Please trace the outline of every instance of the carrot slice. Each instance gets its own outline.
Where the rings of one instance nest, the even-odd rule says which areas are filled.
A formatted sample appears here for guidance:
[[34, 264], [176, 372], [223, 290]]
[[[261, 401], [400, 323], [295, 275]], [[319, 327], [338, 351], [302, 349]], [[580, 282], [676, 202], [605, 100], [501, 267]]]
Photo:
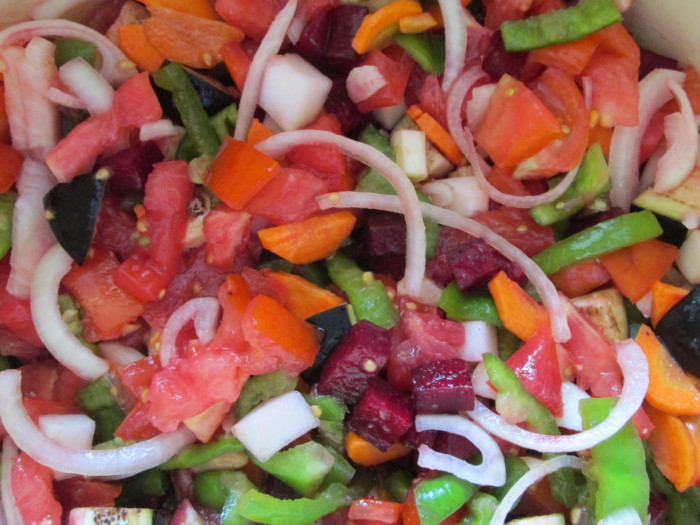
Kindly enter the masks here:
[[144, 26], [139, 24], [132, 24], [120, 26], [118, 32], [119, 46], [128, 58], [135, 63], [140, 70], [147, 71], [152, 73], [158, 70], [162, 65], [165, 59], [162, 53], [148, 40]]
[[252, 61], [248, 55], [243, 49], [239, 42], [235, 41], [230, 41], [219, 50], [225, 65], [238, 89], [242, 91]]
[[175, 11], [202, 18], [213, 20], [220, 20], [214, 7], [210, 0], [138, 0], [142, 3], [150, 7], [154, 6], [171, 9]]
[[700, 415], [700, 393], [693, 382], [676, 362], [648, 326], [642, 325], [635, 339], [646, 355], [649, 365], [649, 386], [646, 396], [647, 402], [654, 407], [667, 413], [675, 415]]
[[283, 272], [275, 272], [268, 270], [263, 270], [262, 273], [268, 279], [273, 281], [286, 291], [283, 304], [288, 309], [296, 316], [302, 319], [306, 319], [321, 312], [328, 310], [343, 303], [342, 299], [328, 290], [315, 285], [300, 276]]
[[652, 310], [651, 317], [652, 325], [655, 326], [666, 314], [671, 308], [688, 294], [688, 290], [658, 281], [653, 284], [651, 291], [652, 295]]
[[610, 276], [604, 266], [597, 259], [589, 259], [564, 268], [549, 276], [557, 288], [569, 297], [573, 298], [587, 293], [604, 284], [610, 280]]
[[0, 193], [4, 193], [11, 189], [20, 174], [24, 159], [23, 155], [11, 146], [7, 144], [0, 142]]
[[540, 327], [549, 323], [548, 316], [545, 309], [531, 297], [514, 281], [509, 278], [502, 270], [487, 283], [500, 317], [506, 329], [524, 341], [529, 340]]
[[413, 105], [409, 110], [409, 114], [415, 121], [421, 130], [425, 133], [428, 140], [434, 145], [447, 157], [449, 161], [456, 165], [460, 163], [464, 157], [459, 147], [451, 136], [430, 114], [423, 112], [420, 107]]
[[143, 21], [147, 38], [160, 53], [168, 60], [197, 68], [210, 68], [223, 61], [219, 50], [230, 41], [242, 41], [244, 36], [243, 32], [221, 21], [210, 20], [160, 7], [150, 6], [151, 17]]
[[386, 5], [375, 12], [367, 15], [363, 20], [352, 42], [352, 47], [357, 53], [362, 54], [368, 51], [382, 47], [390, 42], [392, 35], [398, 31], [400, 18], [417, 15], [423, 12], [421, 4], [414, 0], [397, 0]]
[[252, 145], [255, 145], [261, 142], [274, 135], [274, 132], [268, 128], [263, 124], [256, 118], [254, 118], [249, 129], [247, 137], [247, 142]]
[[312, 262], [328, 257], [336, 251], [353, 230], [356, 220], [354, 215], [346, 211], [333, 213], [309, 218], [302, 221], [260, 230], [258, 235], [264, 248], [295, 264], [304, 264]]
[[256, 149], [252, 145], [245, 142], [236, 140], [231, 137], [226, 137], [223, 145], [211, 166], [205, 183], [216, 196], [230, 207], [237, 210], [242, 209], [248, 201], [260, 191], [270, 180], [276, 176], [280, 169], [279, 163]]
[[652, 457], [659, 469], [678, 491], [682, 492], [694, 485], [697, 475], [697, 466], [696, 449], [693, 435], [690, 430], [680, 418], [649, 407], [647, 411], [654, 426], [648, 441]]
[[438, 26], [438, 22], [433, 16], [433, 15], [427, 12], [424, 12], [417, 15], [413, 15], [402, 17], [399, 21], [399, 29], [401, 33], [406, 33], [411, 34], [420, 33], [436, 27]]
[[352, 430], [346, 436], [344, 444], [347, 455], [354, 463], [364, 466], [370, 466], [379, 464], [399, 457], [406, 456], [413, 450], [399, 442], [395, 443], [385, 451], [380, 450]]

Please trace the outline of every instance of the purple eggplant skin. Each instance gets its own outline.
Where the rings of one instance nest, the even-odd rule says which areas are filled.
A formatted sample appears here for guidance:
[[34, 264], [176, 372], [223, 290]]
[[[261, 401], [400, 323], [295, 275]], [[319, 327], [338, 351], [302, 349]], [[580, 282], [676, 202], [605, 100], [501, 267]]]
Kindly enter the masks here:
[[690, 293], [667, 312], [657, 325], [655, 330], [657, 335], [672, 355], [685, 371], [700, 378], [700, 285], [694, 287]]

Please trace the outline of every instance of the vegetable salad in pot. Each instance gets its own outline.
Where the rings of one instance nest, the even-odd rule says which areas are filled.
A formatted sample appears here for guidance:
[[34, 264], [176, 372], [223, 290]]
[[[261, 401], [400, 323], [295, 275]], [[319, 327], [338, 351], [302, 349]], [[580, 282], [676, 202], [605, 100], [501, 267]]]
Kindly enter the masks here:
[[0, 36], [0, 408], [1, 434], [0, 513], [7, 525], [114, 524], [427, 525], [690, 524], [700, 520], [700, 74], [677, 47], [668, 50], [683, 63], [640, 46], [622, 21], [644, 36], [644, 6], [610, 0], [95, 0], [36, 0], [2, 8]]

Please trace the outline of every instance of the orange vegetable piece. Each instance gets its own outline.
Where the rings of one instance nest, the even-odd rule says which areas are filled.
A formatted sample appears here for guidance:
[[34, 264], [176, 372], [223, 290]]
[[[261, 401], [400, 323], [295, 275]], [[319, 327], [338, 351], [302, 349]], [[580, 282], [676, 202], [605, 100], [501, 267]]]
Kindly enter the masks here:
[[449, 161], [456, 165], [460, 164], [464, 157], [459, 147], [451, 136], [430, 114], [423, 112], [420, 107], [413, 105], [409, 110], [409, 114], [415, 121], [421, 130], [425, 133], [428, 140], [434, 145], [447, 157]]
[[607, 127], [607, 128], [600, 125], [595, 125], [589, 129], [589, 145], [596, 143], [600, 145], [604, 156], [607, 159], [609, 155], [611, 140], [612, 140], [613, 128]]
[[212, 20], [219, 20], [218, 16], [211, 0], [138, 0], [142, 3], [150, 7], [154, 6], [171, 9], [175, 11], [195, 16]]
[[223, 61], [219, 50], [230, 41], [241, 41], [244, 36], [243, 32], [221, 21], [210, 20], [164, 8], [154, 6], [150, 8], [151, 16], [143, 22], [148, 40], [170, 61], [197, 68], [210, 68]]
[[255, 145], [261, 142], [274, 135], [274, 132], [268, 128], [263, 124], [256, 118], [254, 118], [249, 129], [247, 137], [247, 142], [251, 144], [251, 145]]
[[151, 73], [157, 71], [162, 65], [165, 60], [163, 54], [147, 39], [145, 27], [139, 24], [132, 24], [120, 26], [118, 32], [119, 46], [128, 58], [135, 63], [140, 70], [147, 71]]
[[424, 12], [417, 15], [405, 16], [399, 20], [399, 31], [402, 33], [414, 34], [423, 32], [438, 26], [438, 22], [433, 16], [433, 15], [427, 12]]
[[402, 512], [402, 525], [421, 525], [420, 518], [417, 507], [413, 490], [409, 490], [404, 501]]
[[364, 466], [370, 466], [379, 464], [396, 458], [406, 456], [413, 450], [399, 442], [395, 443], [385, 451], [380, 450], [352, 430], [346, 435], [344, 444], [347, 455], [354, 463]]
[[399, 30], [399, 20], [404, 17], [417, 15], [423, 12], [421, 4], [414, 0], [397, 0], [386, 5], [373, 13], [366, 15], [352, 42], [352, 47], [357, 53], [362, 54], [371, 50], [380, 48], [389, 43], [392, 35]]
[[264, 185], [277, 175], [280, 169], [279, 163], [256, 149], [250, 144], [226, 136], [224, 144], [215, 158], [211, 166], [205, 183], [216, 196], [230, 207], [237, 210], [242, 209], [248, 201], [260, 191]]
[[600, 260], [610, 274], [613, 281], [621, 293], [632, 302], [636, 302], [650, 292], [654, 282], [659, 280], [666, 274], [673, 264], [678, 254], [678, 248], [672, 245], [656, 239], [650, 239], [621, 249], [601, 257]]
[[689, 293], [688, 290], [658, 281], [653, 284], [651, 291], [652, 295], [652, 310], [651, 317], [652, 325], [655, 326], [666, 314], [669, 310]]
[[682, 492], [693, 486], [697, 477], [697, 453], [693, 434], [681, 419], [648, 406], [647, 411], [654, 426], [648, 441], [652, 457], [659, 469], [678, 491]]
[[401, 521], [402, 504], [395, 502], [366, 497], [357, 499], [351, 503], [347, 517], [355, 523], [378, 522], [388, 525], [399, 525]]
[[260, 230], [258, 235], [264, 248], [295, 264], [305, 264], [325, 258], [333, 254], [353, 230], [356, 220], [354, 215], [346, 211], [342, 211], [324, 215], [316, 216], [301, 221]]
[[223, 60], [234, 82], [240, 91], [244, 88], [245, 81], [251, 64], [251, 60], [238, 41], [232, 41], [221, 47], [220, 52]]
[[274, 282], [286, 291], [284, 305], [293, 314], [301, 319], [306, 319], [321, 312], [328, 310], [343, 303], [343, 299], [339, 297], [331, 292], [312, 283], [300, 276], [284, 272], [275, 272], [268, 270], [262, 270], [262, 274], [268, 279]]
[[648, 326], [642, 325], [635, 339], [646, 355], [649, 365], [649, 386], [645, 399], [652, 406], [667, 413], [675, 415], [700, 415], [700, 393], [694, 383], [677, 363]]
[[11, 189], [20, 174], [24, 160], [23, 155], [11, 146], [7, 144], [0, 142], [0, 193], [4, 193]]
[[529, 340], [540, 327], [550, 322], [545, 309], [531, 297], [514, 281], [509, 278], [505, 272], [501, 271], [491, 279], [487, 286], [495, 302], [500, 317], [506, 329], [524, 341]]
[[593, 55], [598, 46], [599, 40], [597, 35], [594, 33], [583, 38], [574, 41], [532, 50], [528, 55], [529, 59], [549, 67], [556, 67], [577, 76], [583, 71]]
[[550, 278], [557, 288], [569, 297], [573, 298], [587, 293], [604, 284], [610, 280], [610, 276], [604, 266], [597, 259], [589, 259], [564, 268], [551, 275]]

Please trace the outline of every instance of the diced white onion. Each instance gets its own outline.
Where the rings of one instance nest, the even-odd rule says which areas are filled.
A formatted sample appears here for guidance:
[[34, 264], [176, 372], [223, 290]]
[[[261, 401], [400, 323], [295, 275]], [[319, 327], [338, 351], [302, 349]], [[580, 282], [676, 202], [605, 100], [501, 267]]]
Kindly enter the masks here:
[[393, 106], [388, 106], [377, 109], [372, 112], [373, 117], [386, 129], [392, 129], [406, 113], [407, 107], [405, 102], [403, 99], [401, 103]]
[[61, 106], [76, 109], [85, 109], [84, 103], [75, 96], [59, 89], [55, 87], [50, 87], [47, 92], [47, 98], [52, 102]]
[[442, 88], [444, 92], [448, 91], [453, 83], [462, 71], [464, 64], [468, 41], [467, 27], [469, 21], [467, 17], [465, 8], [461, 4], [460, 0], [438, 0], [443, 18], [445, 29], [445, 67], [443, 75]]
[[105, 359], [114, 365], [118, 367], [127, 365], [137, 361], [145, 357], [143, 354], [134, 348], [120, 343], [116, 341], [106, 341], [98, 343], [99, 354]]
[[573, 383], [568, 381], [564, 381], [561, 388], [562, 396], [562, 415], [555, 418], [558, 426], [567, 429], [577, 431], [583, 430], [583, 424], [579, 409], [579, 404], [582, 399], [591, 398], [586, 392]]
[[437, 452], [424, 444], [420, 446], [417, 464], [422, 467], [450, 473], [462, 479], [479, 485], [502, 486], [506, 480], [506, 472], [503, 454], [495, 440], [481, 428], [464, 417], [457, 415], [418, 415], [415, 420], [416, 430], [420, 432], [428, 430], [437, 430], [447, 432], [464, 437], [476, 446], [481, 454], [482, 460], [480, 464], [474, 465], [449, 454]]
[[62, 65], [59, 69], [59, 77], [61, 81], [83, 104], [90, 114], [94, 115], [103, 113], [111, 109], [114, 96], [114, 90], [107, 80], [82, 57], [77, 57]]
[[164, 326], [160, 341], [161, 345], [159, 355], [162, 366], [167, 366], [171, 359], [177, 356], [176, 340], [179, 333], [189, 322], [194, 322], [196, 334], [201, 343], [207, 344], [215, 337], [220, 308], [218, 300], [214, 297], [198, 297], [188, 301], [173, 312]]
[[472, 173], [472, 169], [466, 167], [459, 170], [460, 176], [429, 182], [421, 187], [422, 191], [431, 198], [434, 205], [451, 210], [466, 217], [470, 217], [480, 212], [489, 211], [489, 196], [482, 188], [478, 180]]
[[349, 98], [356, 104], [369, 98], [389, 83], [377, 66], [370, 65], [354, 67], [348, 74], [346, 81], [346, 87]]
[[460, 351], [460, 358], [470, 362], [481, 362], [483, 358], [483, 354], [488, 353], [498, 355], [497, 334], [496, 327], [484, 321], [467, 321], [462, 323], [465, 333], [465, 342]]
[[93, 439], [95, 430], [95, 421], [89, 417], [83, 414], [47, 414], [39, 417], [39, 428], [48, 438], [65, 447], [78, 450], [87, 450], [92, 448]]
[[165, 138], [182, 136], [186, 133], [183, 127], [174, 125], [172, 121], [168, 119], [161, 119], [156, 121], [143, 124], [139, 129], [139, 140], [142, 142], [146, 142], [150, 140], [159, 140]]

